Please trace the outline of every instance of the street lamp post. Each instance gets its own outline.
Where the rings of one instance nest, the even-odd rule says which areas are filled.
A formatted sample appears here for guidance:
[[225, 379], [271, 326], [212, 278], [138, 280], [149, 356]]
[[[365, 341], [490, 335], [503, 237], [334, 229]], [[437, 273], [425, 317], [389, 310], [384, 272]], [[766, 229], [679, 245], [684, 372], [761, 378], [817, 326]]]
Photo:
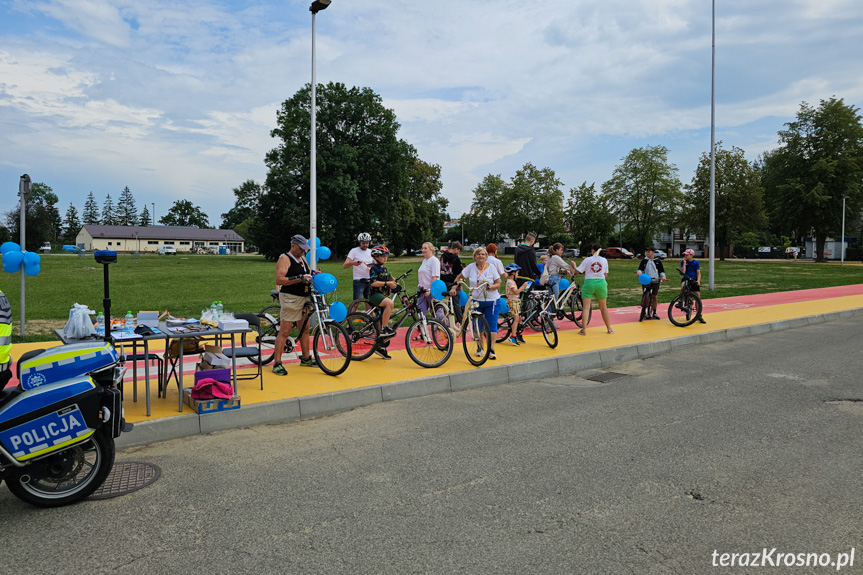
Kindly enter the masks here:
[[154, 202], [151, 202], [152, 210], [152, 224], [154, 227], [156, 222], [155, 219], [155, 206]]
[[712, 61], [711, 84], [711, 114], [710, 187], [709, 224], [709, 238], [710, 242], [709, 253], [709, 289], [713, 292], [715, 284], [715, 249], [716, 245], [715, 228], [715, 115], [715, 0], [712, 1]]
[[317, 233], [316, 226], [316, 76], [315, 61], [316, 57], [315, 42], [315, 19], [318, 12], [325, 9], [331, 4], [331, 0], [314, 0], [311, 4], [309, 9], [312, 14], [312, 42], [311, 75], [311, 138], [310, 145], [311, 151], [310, 170], [310, 236], [309, 241], [311, 250], [310, 257], [313, 266], [317, 265], [316, 254]]
[[[20, 245], [22, 251], [26, 251], [25, 235], [26, 213], [26, 202], [31, 192], [31, 178], [27, 173], [20, 177], [19, 185], [20, 207]], [[23, 339], [25, 335], [25, 278], [24, 265], [22, 260], [20, 272], [20, 335]]]

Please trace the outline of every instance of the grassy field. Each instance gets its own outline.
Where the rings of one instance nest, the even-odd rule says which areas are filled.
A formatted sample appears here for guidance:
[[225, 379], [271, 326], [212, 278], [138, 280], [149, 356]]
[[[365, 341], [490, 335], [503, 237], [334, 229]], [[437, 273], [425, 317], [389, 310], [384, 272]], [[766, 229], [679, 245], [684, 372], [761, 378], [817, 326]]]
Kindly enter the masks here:
[[[214, 300], [223, 300], [226, 311], [256, 312], [270, 304], [269, 291], [274, 288], [275, 263], [258, 256], [179, 255], [175, 256], [142, 255], [138, 258], [120, 253], [118, 262], [110, 266], [110, 292], [113, 316], [123, 316], [127, 310], [168, 310], [176, 316], [197, 316]], [[103, 267], [95, 263], [92, 255], [49, 255], [42, 258], [40, 275], [26, 279], [27, 340], [42, 339], [38, 334], [63, 325], [73, 303], [87, 304], [93, 309], [101, 309], [103, 294]], [[863, 266], [856, 264], [819, 264], [801, 261], [750, 261], [730, 260], [716, 263], [715, 291], [702, 291], [704, 299], [863, 283]], [[609, 305], [613, 307], [639, 304], [641, 290], [634, 273], [638, 265], [638, 260], [611, 260], [609, 279]], [[342, 269], [341, 260], [321, 263], [322, 270], [334, 274], [340, 281], [334, 298], [348, 304], [351, 297], [351, 270]], [[19, 275], [4, 273], [0, 277], [0, 287], [6, 294], [12, 306], [14, 328], [20, 324]], [[388, 267], [395, 276], [413, 268], [407, 282], [408, 290], [416, 289], [416, 272], [422, 258], [393, 258]], [[660, 302], [670, 301], [674, 294], [673, 281], [660, 290]], [[675, 279], [678, 261], [666, 261], [668, 276]], [[703, 284], [707, 284], [707, 262], [703, 261]], [[502, 258], [505, 264], [512, 261], [511, 256]]]

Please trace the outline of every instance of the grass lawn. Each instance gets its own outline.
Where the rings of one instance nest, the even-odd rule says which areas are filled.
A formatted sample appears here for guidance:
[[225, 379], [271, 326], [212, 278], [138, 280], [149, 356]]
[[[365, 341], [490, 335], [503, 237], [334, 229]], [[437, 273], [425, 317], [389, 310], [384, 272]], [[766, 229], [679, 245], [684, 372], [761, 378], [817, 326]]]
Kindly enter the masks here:
[[[168, 310], [176, 316], [196, 317], [214, 300], [223, 300], [226, 311], [257, 312], [270, 304], [269, 291], [274, 288], [275, 263], [258, 256], [183, 255], [170, 256], [120, 254], [117, 263], [109, 266], [112, 312], [115, 317], [124, 315], [127, 310]], [[40, 276], [26, 278], [27, 341], [45, 339], [52, 328], [62, 327], [73, 303], [87, 304], [96, 311], [102, 308], [103, 288], [103, 266], [96, 264], [92, 256], [58, 255], [43, 255]], [[863, 283], [863, 266], [856, 264], [820, 264], [802, 261], [716, 261], [715, 291], [707, 291], [707, 260], [703, 264], [704, 299]], [[610, 260], [609, 307], [639, 305], [641, 290], [634, 273], [638, 265], [638, 260]], [[341, 300], [347, 305], [352, 295], [351, 270], [342, 269], [340, 260], [322, 263], [320, 268], [338, 277], [339, 287], [330, 301]], [[12, 305], [15, 334], [20, 323], [20, 282], [18, 274], [4, 273], [0, 278], [0, 286]], [[411, 268], [415, 271], [407, 278], [407, 286], [411, 293], [416, 289], [416, 272], [422, 258], [392, 258], [387, 267], [396, 276]], [[677, 260], [669, 260], [664, 264], [671, 281], [660, 290], [660, 302], [669, 302], [675, 292]], [[504, 264], [512, 262], [512, 257], [504, 256]], [[470, 257], [461, 257], [466, 264]]]

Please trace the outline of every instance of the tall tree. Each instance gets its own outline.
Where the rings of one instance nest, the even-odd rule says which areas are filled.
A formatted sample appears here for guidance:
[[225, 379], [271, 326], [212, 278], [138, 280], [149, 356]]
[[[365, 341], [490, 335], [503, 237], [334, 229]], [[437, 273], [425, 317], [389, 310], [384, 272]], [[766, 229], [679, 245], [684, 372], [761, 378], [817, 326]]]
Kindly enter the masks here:
[[118, 201], [116, 219], [118, 225], [130, 226], [137, 225], [138, 221], [138, 216], [134, 198], [128, 186], [125, 186], [121, 193]]
[[818, 109], [802, 102], [795, 121], [786, 123], [787, 129], [779, 132], [780, 147], [765, 155], [763, 176], [768, 212], [772, 223], [781, 230], [781, 234], [798, 236], [812, 233], [816, 239], [816, 259], [822, 261], [826, 236], [838, 236], [841, 230], [842, 204], [845, 197], [847, 214], [859, 214], [863, 204], [863, 126], [858, 109], [835, 97], [828, 100], [821, 100]]
[[[57, 208], [58, 198], [53, 192], [51, 187], [43, 183], [32, 183], [30, 196], [26, 203], [25, 218], [26, 244], [25, 249], [29, 251], [37, 251], [45, 242], [54, 243], [60, 241], [62, 222]], [[20, 202], [18, 208], [5, 213], [6, 224], [13, 238], [20, 239]]]
[[579, 246], [582, 255], [587, 255], [586, 248], [595, 242], [603, 242], [612, 232], [617, 221], [607, 198], [598, 194], [595, 188], [595, 183], [588, 185], [584, 182], [578, 187], [570, 190], [566, 208], [566, 218], [569, 224], [570, 234]]
[[[744, 151], [736, 146], [728, 150], [722, 149], [722, 141], [716, 144], [715, 157], [715, 220], [716, 240], [719, 250], [720, 257], [724, 259], [726, 247], [731, 245], [739, 235], [745, 232], [758, 232], [765, 224], [763, 201], [763, 191], [760, 172], [755, 166], [746, 160]], [[709, 232], [710, 188], [710, 152], [705, 152], [702, 156], [691, 183], [685, 186], [686, 194], [686, 218], [690, 229], [706, 236]]]
[[177, 200], [168, 211], [166, 215], [160, 218], [159, 222], [164, 225], [169, 226], [189, 226], [204, 229], [210, 228], [207, 215], [202, 211], [200, 207], [193, 205], [189, 200]]
[[[354, 244], [358, 232], [365, 231], [376, 237], [388, 238], [402, 216], [397, 207], [408, 192], [409, 147], [396, 137], [399, 127], [393, 111], [384, 107], [379, 96], [367, 88], [347, 88], [344, 84], [331, 83], [317, 88], [317, 213], [318, 235], [335, 253], [343, 253]], [[282, 142], [267, 154], [266, 163], [269, 169], [259, 211], [250, 227], [251, 239], [266, 257], [275, 258], [285, 250], [293, 233], [309, 233], [310, 166], [310, 84], [282, 104], [272, 135]]]
[[84, 225], [98, 225], [101, 223], [99, 207], [92, 191], [88, 195], [82, 214], [82, 221]]
[[117, 216], [114, 204], [110, 194], [107, 194], [105, 201], [103, 204], [101, 215], [101, 225], [117, 225]]
[[637, 243], [636, 249], [643, 253], [645, 246], [653, 243], [653, 238], [665, 225], [674, 220], [674, 213], [680, 210], [684, 198], [676, 166], [667, 162], [668, 149], [660, 145], [633, 149], [615, 169], [611, 179], [602, 185], [602, 192], [619, 217], [633, 233]]
[[563, 193], [560, 188], [562, 183], [550, 168], [537, 169], [532, 163], [527, 163], [518, 171], [505, 188], [501, 198], [501, 217], [504, 232], [511, 238], [518, 239], [531, 232], [546, 236], [563, 231]]
[[152, 217], [145, 203], [139, 218], [138, 225], [144, 227], [150, 226], [152, 221]]
[[261, 197], [264, 191], [261, 185], [252, 180], [248, 180], [232, 190], [235, 196], [235, 205], [226, 213], [221, 214], [222, 220], [221, 229], [235, 229], [236, 226], [251, 219], [259, 212], [260, 208]]
[[505, 211], [503, 202], [507, 185], [500, 175], [487, 174], [473, 191], [473, 197], [470, 214], [463, 214], [465, 229], [468, 238], [473, 237], [479, 241], [490, 242], [500, 242], [504, 237], [502, 215]]
[[78, 217], [78, 212], [74, 205], [70, 202], [69, 206], [67, 209], [63, 223], [63, 242], [66, 244], [75, 244], [77, 236], [81, 229], [81, 224]]
[[405, 194], [399, 196], [399, 206], [400, 217], [388, 237], [392, 248], [399, 254], [403, 248], [418, 249], [423, 242], [433, 240], [442, 233], [444, 220], [443, 215], [449, 202], [441, 194], [442, 187], [440, 166], [427, 163], [419, 159], [414, 148], [403, 142], [404, 146], [408, 148], [407, 153], [410, 158], [407, 169], [407, 189]]

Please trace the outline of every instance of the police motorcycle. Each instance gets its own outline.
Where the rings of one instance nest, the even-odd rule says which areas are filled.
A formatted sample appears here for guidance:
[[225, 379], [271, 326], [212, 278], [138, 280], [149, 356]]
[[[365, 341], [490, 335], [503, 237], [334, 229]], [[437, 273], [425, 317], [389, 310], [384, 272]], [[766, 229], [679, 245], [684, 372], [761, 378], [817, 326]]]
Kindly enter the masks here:
[[[120, 389], [126, 368], [122, 366], [123, 359], [110, 343], [110, 328], [103, 341], [69, 344], [45, 350], [36, 350], [24, 353], [17, 363], [18, 387], [4, 389], [12, 374], [10, 369], [0, 373], [0, 478], [14, 495], [26, 502], [40, 507], [53, 507], [71, 504], [86, 498], [102, 485], [113, 467], [115, 456], [114, 440], [123, 432], [131, 431], [132, 425], [124, 421]], [[108, 296], [108, 264], [116, 262], [116, 252], [96, 252], [96, 261], [105, 265], [105, 314], [110, 318], [110, 300]]]

